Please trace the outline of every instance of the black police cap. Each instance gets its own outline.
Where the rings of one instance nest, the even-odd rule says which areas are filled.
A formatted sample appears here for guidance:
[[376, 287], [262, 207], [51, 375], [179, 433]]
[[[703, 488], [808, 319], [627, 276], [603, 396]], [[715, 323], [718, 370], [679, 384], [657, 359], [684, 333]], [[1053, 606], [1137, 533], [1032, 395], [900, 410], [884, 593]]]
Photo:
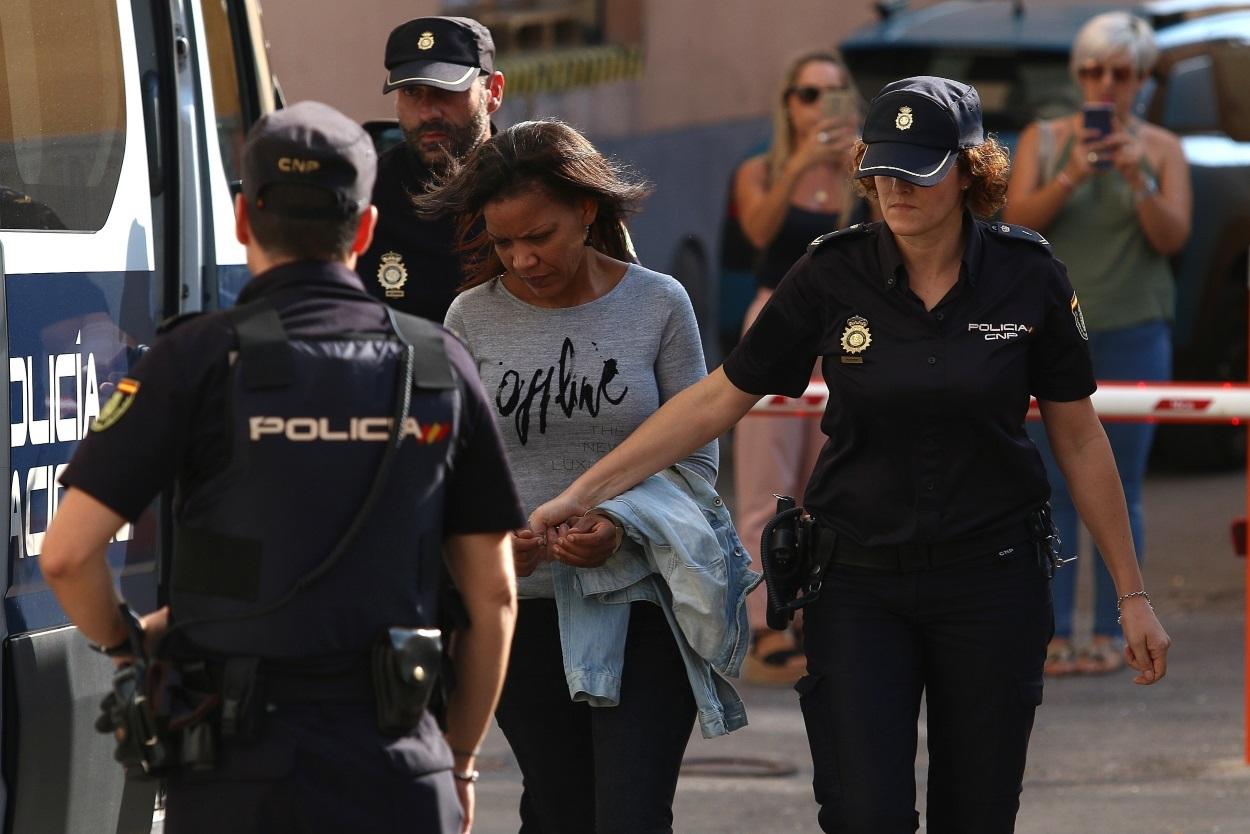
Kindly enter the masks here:
[[462, 91], [468, 89], [479, 75], [494, 73], [495, 47], [489, 29], [472, 19], [461, 17], [423, 17], [402, 24], [391, 32], [385, 49], [385, 63], [388, 73], [383, 89], [383, 94], [404, 86], [420, 85], [431, 86], [450, 91]]
[[960, 150], [984, 143], [981, 103], [977, 91], [972, 86], [940, 77], [919, 76], [892, 82], [882, 88], [869, 104], [862, 137], [868, 147], [855, 174], [857, 178], [872, 176], [887, 176], [905, 180], [919, 186], [932, 186], [941, 181], [955, 163]]
[[258, 210], [286, 216], [313, 218], [351, 217], [369, 204], [376, 173], [376, 153], [368, 134], [354, 121], [328, 105], [306, 100], [263, 116], [250, 131], [242, 152], [242, 188], [249, 205]]

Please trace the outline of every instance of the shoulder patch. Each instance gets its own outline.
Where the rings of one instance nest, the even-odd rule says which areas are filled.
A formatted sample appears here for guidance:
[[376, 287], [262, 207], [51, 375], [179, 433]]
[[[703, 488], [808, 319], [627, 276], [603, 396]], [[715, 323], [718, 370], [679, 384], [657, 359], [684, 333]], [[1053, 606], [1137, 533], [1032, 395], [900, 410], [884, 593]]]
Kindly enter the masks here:
[[167, 318], [158, 324], [156, 331], [158, 335], [164, 334], [189, 321], [204, 314], [204, 311], [195, 311], [175, 315]]
[[1000, 236], [1023, 240], [1042, 246], [1049, 252], [1051, 248], [1050, 242], [1039, 233], [1024, 226], [1014, 225], [993, 221], [984, 224], [986, 229]]
[[875, 229], [877, 224], [872, 222], [867, 222], [856, 224], [818, 236], [807, 246], [807, 252], [811, 253], [829, 241], [839, 238], [847, 238], [865, 234]]

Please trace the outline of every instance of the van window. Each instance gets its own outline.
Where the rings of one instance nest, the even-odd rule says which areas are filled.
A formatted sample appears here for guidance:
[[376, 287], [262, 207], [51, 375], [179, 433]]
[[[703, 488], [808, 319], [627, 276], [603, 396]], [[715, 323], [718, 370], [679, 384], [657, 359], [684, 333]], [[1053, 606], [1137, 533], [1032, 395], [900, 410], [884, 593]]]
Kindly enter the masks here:
[[231, 22], [224, 0], [205, 0], [201, 3], [218, 138], [227, 180], [240, 180], [239, 160], [246, 133], [241, 100], [240, 77], [236, 63], [235, 40], [232, 35]]
[[0, 4], [0, 228], [98, 231], [106, 223], [118, 185], [126, 139], [126, 103], [116, 0], [3, 0]]

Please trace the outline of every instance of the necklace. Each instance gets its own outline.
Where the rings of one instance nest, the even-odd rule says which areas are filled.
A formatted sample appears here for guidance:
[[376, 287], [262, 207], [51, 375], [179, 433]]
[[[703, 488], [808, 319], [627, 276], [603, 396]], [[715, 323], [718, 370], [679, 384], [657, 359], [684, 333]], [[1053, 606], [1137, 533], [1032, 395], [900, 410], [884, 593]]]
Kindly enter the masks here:
[[824, 189], [819, 189], [814, 192], [813, 198], [816, 202], [822, 204], [826, 203], [829, 198], [828, 192]]

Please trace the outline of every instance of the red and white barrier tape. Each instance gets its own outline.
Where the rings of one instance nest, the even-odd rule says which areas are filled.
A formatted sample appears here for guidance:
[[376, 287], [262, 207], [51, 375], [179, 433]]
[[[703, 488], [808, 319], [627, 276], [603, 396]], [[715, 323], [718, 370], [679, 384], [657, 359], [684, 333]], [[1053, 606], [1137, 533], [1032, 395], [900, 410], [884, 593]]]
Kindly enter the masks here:
[[[1250, 418], [1250, 385], [1229, 383], [1179, 383], [1101, 382], [1092, 399], [1096, 410], [1103, 419], [1168, 423], [1228, 423], [1237, 425]], [[818, 415], [824, 411], [828, 393], [824, 382], [812, 382], [800, 398], [772, 395], [762, 398], [751, 410], [752, 415], [805, 416]], [[1034, 401], [1029, 408], [1034, 417], [1037, 407]]]

